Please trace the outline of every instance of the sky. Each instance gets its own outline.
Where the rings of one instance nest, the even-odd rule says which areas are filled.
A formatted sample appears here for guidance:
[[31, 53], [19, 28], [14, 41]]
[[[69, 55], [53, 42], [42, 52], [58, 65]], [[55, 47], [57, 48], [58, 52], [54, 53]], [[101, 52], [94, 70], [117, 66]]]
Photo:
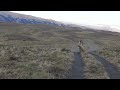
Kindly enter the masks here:
[[58, 21], [70, 23], [82, 25], [82, 24], [85, 25], [85, 24], [88, 25], [86, 24], [91, 25], [108, 25], [116, 27], [120, 27], [120, 11], [10, 11], [13, 12], [19, 13], [23, 14], [30, 15], [43, 18], [48, 19], [52, 19]]

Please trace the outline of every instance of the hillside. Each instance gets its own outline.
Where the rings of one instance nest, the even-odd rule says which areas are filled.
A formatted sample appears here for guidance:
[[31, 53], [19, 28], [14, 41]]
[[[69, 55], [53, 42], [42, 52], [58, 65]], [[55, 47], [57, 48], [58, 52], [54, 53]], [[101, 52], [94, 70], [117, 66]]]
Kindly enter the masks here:
[[7, 11], [0, 11], [0, 22], [13, 22], [17, 23], [30, 24], [47, 24], [61, 26], [65, 26], [63, 23], [52, 20], [46, 19], [41, 18], [28, 15], [20, 14]]
[[[108, 62], [112, 63], [115, 67], [119, 67], [120, 63], [119, 64], [119, 59], [120, 39], [120, 34], [118, 33], [114, 33], [106, 31], [98, 31], [100, 32], [90, 29], [86, 28], [86, 29], [71, 27], [67, 28], [54, 25], [40, 24], [36, 25], [32, 24], [30, 24], [8, 23], [2, 22], [0, 24], [0, 79], [36, 79], [34, 78], [41, 79], [58, 79], [65, 78], [63, 79], [70, 78], [76, 78], [80, 79], [79, 75], [84, 75], [84, 78], [88, 79], [92, 78], [97, 79], [101, 79], [106, 78], [104, 79], [112, 78], [112, 74], [114, 77], [114, 71], [109, 77], [110, 70], [106, 69], [106, 67], [91, 54], [86, 55], [82, 54], [80, 58], [79, 54], [78, 42], [81, 38], [84, 42], [84, 46], [86, 50], [87, 51], [102, 56], [108, 60]], [[81, 63], [80, 62], [85, 64], [82, 65], [78, 65]], [[79, 70], [83, 70], [80, 74]], [[111, 51], [111, 49], [113, 50], [115, 51]], [[117, 69], [116, 72], [118, 72]], [[108, 67], [109, 68], [110, 64]]]

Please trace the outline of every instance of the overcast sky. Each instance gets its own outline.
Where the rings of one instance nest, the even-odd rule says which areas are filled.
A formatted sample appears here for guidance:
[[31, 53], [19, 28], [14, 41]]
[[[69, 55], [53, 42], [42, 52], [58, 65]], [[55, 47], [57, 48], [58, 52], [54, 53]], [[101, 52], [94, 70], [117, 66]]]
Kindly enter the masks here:
[[120, 11], [13, 11], [11, 12], [16, 12], [18, 13], [30, 15], [39, 17], [48, 19], [52, 19], [58, 21], [68, 22], [78, 24], [85, 24], [96, 25], [100, 24], [105, 25], [110, 25], [119, 26], [120, 28]]

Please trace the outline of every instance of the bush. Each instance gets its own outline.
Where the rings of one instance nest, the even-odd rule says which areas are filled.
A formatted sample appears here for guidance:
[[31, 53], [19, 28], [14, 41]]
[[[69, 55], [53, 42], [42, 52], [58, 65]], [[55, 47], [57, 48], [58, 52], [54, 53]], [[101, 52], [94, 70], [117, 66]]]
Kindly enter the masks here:
[[62, 48], [61, 51], [64, 52], [69, 52], [67, 53], [71, 52], [71, 50], [64, 48]]

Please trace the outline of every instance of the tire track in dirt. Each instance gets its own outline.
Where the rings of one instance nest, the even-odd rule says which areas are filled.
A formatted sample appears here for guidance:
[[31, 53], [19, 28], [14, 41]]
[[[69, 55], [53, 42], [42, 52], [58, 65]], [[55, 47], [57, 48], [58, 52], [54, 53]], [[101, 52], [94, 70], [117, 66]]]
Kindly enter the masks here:
[[88, 52], [96, 58], [96, 59], [102, 63], [106, 70], [106, 71], [108, 74], [111, 80], [112, 79], [120, 79], [120, 72], [116, 66], [112, 64], [108, 61], [104, 59], [104, 58], [97, 55], [92, 52]]
[[71, 77], [70, 75], [69, 79], [84, 79], [84, 70], [83, 72], [84, 68], [83, 69], [84, 65], [81, 54], [79, 53], [81, 52], [74, 52], [74, 55], [75, 61], [72, 68], [71, 73]]

